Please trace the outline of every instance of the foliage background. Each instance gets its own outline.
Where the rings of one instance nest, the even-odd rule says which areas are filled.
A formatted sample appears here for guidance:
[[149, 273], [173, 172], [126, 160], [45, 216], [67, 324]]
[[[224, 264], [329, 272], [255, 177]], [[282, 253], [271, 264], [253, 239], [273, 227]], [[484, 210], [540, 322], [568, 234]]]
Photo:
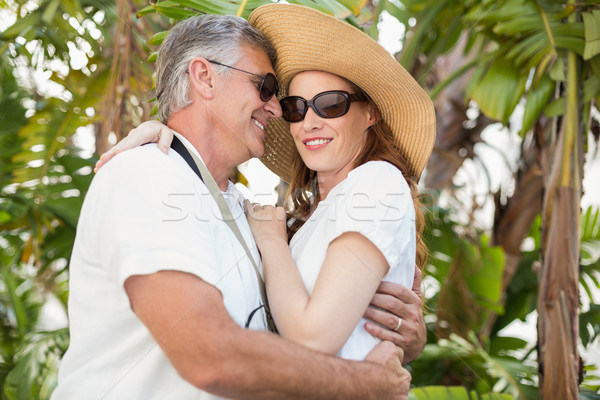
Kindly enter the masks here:
[[[413, 372], [414, 398], [483, 398], [492, 391], [496, 397], [538, 399], [540, 389], [537, 342], [524, 340], [505, 328], [516, 321], [535, 320], [544, 256], [546, 218], [542, 205], [551, 188], [549, 182], [556, 138], [565, 137], [562, 122], [571, 120], [564, 109], [574, 103], [579, 111], [575, 135], [581, 143], [580, 157], [570, 170], [596, 156], [600, 131], [598, 104], [600, 93], [600, 7], [596, 1], [470, 0], [297, 0], [342, 18], [378, 39], [380, 25], [373, 22], [385, 18], [401, 28], [395, 37], [402, 50], [395, 56], [432, 95], [438, 116], [438, 140], [423, 183], [429, 210], [427, 239], [431, 254], [425, 282], [428, 312], [429, 339], [423, 354], [409, 366]], [[200, 12], [248, 15], [252, 9], [270, 0], [226, 1], [189, 0], [150, 2], [138, 0], [0, 0], [0, 229], [0, 399], [47, 399], [56, 384], [56, 370], [68, 343], [68, 330], [48, 324], [48, 303], [65, 309], [68, 295], [68, 262], [82, 200], [93, 175], [92, 168], [98, 154], [152, 114], [152, 53], [175, 21]], [[597, 291], [600, 286], [600, 219], [597, 205], [569, 211], [580, 217], [577, 231], [568, 233], [578, 241], [580, 280], [576, 314], [579, 349], [598, 349], [600, 314]], [[581, 398], [600, 399], [597, 367], [583, 359], [587, 375], [579, 387]], [[577, 56], [579, 98], [567, 100], [569, 53]], [[513, 155], [494, 145], [499, 142], [511, 143]], [[241, 172], [233, 178], [246, 181]], [[563, 365], [548, 366], [561, 371]]]

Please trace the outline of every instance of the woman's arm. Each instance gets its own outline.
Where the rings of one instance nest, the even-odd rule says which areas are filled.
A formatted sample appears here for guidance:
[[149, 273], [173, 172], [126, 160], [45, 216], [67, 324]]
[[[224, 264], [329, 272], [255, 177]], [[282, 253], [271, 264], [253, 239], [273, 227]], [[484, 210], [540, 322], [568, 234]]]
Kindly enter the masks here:
[[335, 355], [347, 340], [368, 306], [389, 266], [384, 256], [374, 244], [360, 233], [354, 232], [346, 232], [331, 242], [311, 296], [309, 296], [287, 245], [285, 225], [285, 212], [281, 207], [263, 206], [253, 208], [248, 202], [246, 207], [254, 237], [261, 252], [266, 285], [272, 311], [281, 336], [319, 351]]
[[[363, 317], [375, 322], [365, 322], [365, 329], [372, 335], [383, 341], [390, 341], [404, 350], [404, 363], [408, 363], [417, 357], [423, 349], [427, 340], [427, 329], [424, 321], [423, 308], [421, 296], [421, 271], [416, 267], [412, 290], [394, 282], [382, 282], [365, 313]], [[398, 318], [402, 319], [401, 328], [394, 330], [398, 324]]]
[[156, 142], [160, 150], [167, 154], [173, 139], [173, 133], [170, 128], [158, 121], [145, 121], [136, 128], [132, 129], [126, 137], [106, 152], [101, 155], [94, 168], [95, 173], [105, 164], [116, 155], [121, 152], [149, 143]]

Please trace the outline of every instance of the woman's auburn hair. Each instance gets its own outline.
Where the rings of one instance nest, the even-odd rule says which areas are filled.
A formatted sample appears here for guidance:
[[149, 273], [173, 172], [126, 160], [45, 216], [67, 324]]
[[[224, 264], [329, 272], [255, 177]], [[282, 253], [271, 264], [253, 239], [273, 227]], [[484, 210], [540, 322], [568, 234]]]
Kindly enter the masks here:
[[[392, 130], [384, 120], [380, 118], [367, 132], [367, 137], [363, 147], [357, 157], [353, 169], [370, 161], [386, 161], [393, 165], [400, 170], [409, 186], [415, 211], [416, 237], [416, 267], [423, 272], [427, 258], [428, 250], [422, 238], [425, 221], [421, 200], [417, 187], [417, 183], [407, 172], [406, 162], [394, 144]], [[288, 216], [292, 221], [288, 229], [288, 242], [293, 236], [308, 219], [320, 202], [319, 187], [316, 172], [309, 169], [304, 163], [297, 150], [293, 153], [291, 181], [286, 196], [289, 207]], [[376, 111], [380, 115], [379, 109], [366, 93], [356, 85], [348, 81], [351, 85], [354, 93], [364, 95], [368, 102]]]

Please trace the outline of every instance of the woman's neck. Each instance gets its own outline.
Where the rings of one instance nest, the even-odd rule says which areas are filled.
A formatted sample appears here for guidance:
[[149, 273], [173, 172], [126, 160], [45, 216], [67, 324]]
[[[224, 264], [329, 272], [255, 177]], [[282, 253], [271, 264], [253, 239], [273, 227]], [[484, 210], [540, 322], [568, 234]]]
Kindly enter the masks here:
[[317, 173], [317, 180], [319, 191], [319, 200], [321, 201], [325, 200], [330, 191], [341, 182], [348, 176], [349, 171], [337, 171], [332, 173]]

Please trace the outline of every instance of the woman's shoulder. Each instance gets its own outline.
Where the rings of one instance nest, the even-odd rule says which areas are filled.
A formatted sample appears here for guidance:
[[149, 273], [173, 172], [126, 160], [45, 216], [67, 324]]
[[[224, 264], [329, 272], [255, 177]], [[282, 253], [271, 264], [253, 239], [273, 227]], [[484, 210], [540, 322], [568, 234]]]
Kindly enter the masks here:
[[393, 190], [400, 189], [408, 189], [408, 185], [401, 171], [394, 165], [386, 161], [370, 161], [359, 166], [351, 171], [348, 176], [348, 183], [355, 188], [358, 185], [372, 187], [377, 191], [382, 191], [386, 192], [391, 189]]
[[402, 172], [396, 166], [386, 161], [375, 160], [377, 161], [370, 161], [355, 168], [349, 173], [349, 176], [354, 175], [360, 175], [383, 174], [387, 176], [385, 177], [392, 176], [399, 177], [403, 177]]

